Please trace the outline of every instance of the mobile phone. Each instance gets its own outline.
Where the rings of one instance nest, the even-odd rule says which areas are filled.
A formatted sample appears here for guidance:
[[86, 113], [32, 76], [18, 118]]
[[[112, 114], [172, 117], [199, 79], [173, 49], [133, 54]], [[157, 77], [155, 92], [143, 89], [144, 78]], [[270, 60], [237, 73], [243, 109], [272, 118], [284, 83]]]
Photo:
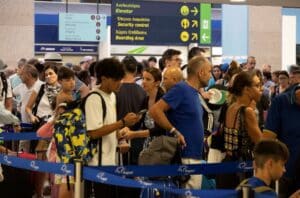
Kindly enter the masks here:
[[147, 109], [143, 109], [141, 110], [136, 114], [141, 115], [142, 115], [148, 111]]

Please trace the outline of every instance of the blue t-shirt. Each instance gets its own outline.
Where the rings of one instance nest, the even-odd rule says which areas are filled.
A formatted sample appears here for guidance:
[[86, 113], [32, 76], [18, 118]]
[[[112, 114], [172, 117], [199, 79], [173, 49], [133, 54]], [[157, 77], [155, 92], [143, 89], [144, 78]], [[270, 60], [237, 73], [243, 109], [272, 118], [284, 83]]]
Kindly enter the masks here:
[[11, 85], [12, 89], [13, 89], [22, 83], [22, 81], [19, 75], [17, 74], [14, 75], [9, 78]]
[[[264, 186], [268, 187], [270, 186], [266, 185], [264, 181], [256, 177], [252, 177], [248, 179], [248, 183], [253, 189], [257, 187], [261, 187]], [[268, 191], [264, 191], [258, 194], [268, 195], [268, 197], [277, 197], [277, 196], [276, 192], [271, 190], [266, 190]]]
[[168, 119], [175, 128], [180, 131], [185, 138], [187, 145], [182, 152], [182, 157], [185, 158], [201, 159], [202, 155], [203, 143], [204, 130], [203, 125], [203, 110], [199, 98], [197, 90], [190, 86], [185, 82], [180, 82], [173, 87], [164, 95], [162, 99], [170, 106], [170, 110], [166, 111], [166, 115]]
[[76, 75], [75, 78], [75, 88], [73, 92], [73, 98], [76, 100], [81, 98], [80, 89], [84, 84]]
[[279, 140], [286, 144], [290, 152], [290, 156], [286, 165], [286, 171], [285, 176], [291, 178], [294, 176], [296, 168], [300, 168], [295, 166], [296, 159], [300, 156], [300, 106], [294, 103], [291, 103], [291, 96], [292, 92], [291, 91], [287, 93], [281, 94], [273, 99], [268, 114], [265, 126], [265, 129], [274, 132]]
[[214, 78], [215, 77], [211, 77], [206, 88], [205, 89], [206, 91], [211, 87], [214, 85], [215, 85], [216, 82]]

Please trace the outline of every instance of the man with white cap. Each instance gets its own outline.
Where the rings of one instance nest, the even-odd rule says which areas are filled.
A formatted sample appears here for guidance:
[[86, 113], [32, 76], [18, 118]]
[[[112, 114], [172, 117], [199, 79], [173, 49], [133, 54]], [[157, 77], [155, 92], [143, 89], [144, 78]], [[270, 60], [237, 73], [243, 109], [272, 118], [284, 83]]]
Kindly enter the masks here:
[[80, 61], [80, 66], [82, 70], [89, 70], [90, 65], [94, 60], [92, 56], [84, 56], [81, 62]]

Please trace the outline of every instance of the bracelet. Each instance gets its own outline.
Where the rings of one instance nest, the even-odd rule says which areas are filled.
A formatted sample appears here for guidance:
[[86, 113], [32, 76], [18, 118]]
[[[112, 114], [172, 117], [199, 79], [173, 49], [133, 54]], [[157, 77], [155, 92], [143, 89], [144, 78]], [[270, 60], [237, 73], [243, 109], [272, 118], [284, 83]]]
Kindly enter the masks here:
[[173, 126], [169, 132], [171, 134], [175, 136], [173, 137], [177, 137], [182, 134], [174, 127]]
[[175, 130], [174, 135], [174, 137], [177, 137], [182, 134], [177, 130]]
[[121, 119], [123, 126], [124, 128], [126, 125], [124, 118]]
[[171, 134], [173, 134], [176, 130], [175, 126], [174, 128], [173, 126], [169, 132]]

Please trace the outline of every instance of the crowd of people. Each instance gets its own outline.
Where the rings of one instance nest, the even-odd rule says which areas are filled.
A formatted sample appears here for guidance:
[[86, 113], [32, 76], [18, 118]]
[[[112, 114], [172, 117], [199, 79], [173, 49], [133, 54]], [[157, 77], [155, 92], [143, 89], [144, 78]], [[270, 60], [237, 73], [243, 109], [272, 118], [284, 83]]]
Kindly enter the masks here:
[[[76, 101], [84, 100], [86, 134], [92, 140], [97, 140], [97, 149], [87, 164], [92, 166], [111, 165], [139, 165], [139, 154], [149, 146], [154, 139], [163, 136], [172, 136], [178, 139], [179, 160], [175, 163], [188, 164], [201, 164], [205, 159], [209, 163], [216, 162], [241, 161], [253, 160], [254, 173], [220, 174], [212, 177], [216, 182], [216, 189], [233, 189], [245, 183], [250, 184], [255, 191], [275, 196], [274, 181], [279, 180], [279, 197], [300, 198], [300, 154], [300, 124], [297, 120], [300, 115], [300, 66], [292, 65], [288, 70], [272, 71], [272, 67], [266, 63], [258, 70], [255, 57], [249, 56], [245, 63], [232, 62], [214, 66], [204, 55], [205, 51], [198, 47], [193, 47], [188, 54], [188, 63], [182, 66], [181, 52], [175, 49], [167, 49], [158, 62], [155, 56], [141, 62], [129, 55], [121, 60], [114, 57], [95, 61], [91, 56], [85, 56], [79, 64], [64, 63], [61, 55], [57, 53], [47, 53], [43, 60], [22, 58], [18, 62], [14, 73], [8, 69], [4, 61], [0, 60], [0, 92], [0, 123], [3, 131], [10, 125], [15, 132], [25, 133], [26, 129], [19, 127], [19, 123], [32, 123], [33, 130], [43, 137], [52, 137], [51, 141], [46, 140], [32, 141], [22, 140], [15, 144], [3, 144], [0, 148], [1, 153], [8, 152], [12, 155], [16, 152], [26, 152], [36, 154], [37, 159], [53, 162], [67, 162], [58, 155], [54, 140], [55, 124], [60, 115], [64, 112], [67, 104]], [[74, 178], [60, 175], [50, 175], [40, 172], [34, 174], [32, 193], [38, 198], [45, 195], [45, 182], [50, 184], [51, 197], [74, 197]], [[135, 197], [144, 196], [139, 189], [130, 189], [89, 182], [85, 182], [85, 197]], [[200, 189], [205, 178], [200, 175], [193, 175], [177, 183], [182, 187], [189, 189]], [[218, 103], [216, 93], [225, 98], [223, 102]], [[147, 178], [151, 180], [168, 180], [171, 178]], [[260, 192], [257, 187], [266, 187]], [[7, 176], [4, 169], [4, 183]]]

